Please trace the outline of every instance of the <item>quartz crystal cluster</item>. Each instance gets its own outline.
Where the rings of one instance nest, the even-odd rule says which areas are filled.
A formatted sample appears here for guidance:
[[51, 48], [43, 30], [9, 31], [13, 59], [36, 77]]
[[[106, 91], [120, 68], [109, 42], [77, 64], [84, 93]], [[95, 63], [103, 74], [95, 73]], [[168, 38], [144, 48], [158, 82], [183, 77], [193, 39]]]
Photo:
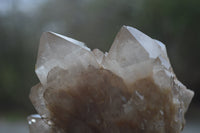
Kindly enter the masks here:
[[193, 97], [194, 93], [186, 88], [176, 77], [168, 59], [165, 45], [159, 41], [153, 39], [134, 28], [127, 26], [123, 26], [117, 35], [108, 53], [104, 53], [97, 49], [91, 50], [85, 46], [82, 42], [51, 32], [45, 32], [41, 37], [37, 61], [35, 70], [40, 82], [31, 89], [30, 98], [39, 115], [32, 115], [28, 117], [29, 127], [31, 133], [180, 133], [183, 129], [185, 122], [184, 116]]

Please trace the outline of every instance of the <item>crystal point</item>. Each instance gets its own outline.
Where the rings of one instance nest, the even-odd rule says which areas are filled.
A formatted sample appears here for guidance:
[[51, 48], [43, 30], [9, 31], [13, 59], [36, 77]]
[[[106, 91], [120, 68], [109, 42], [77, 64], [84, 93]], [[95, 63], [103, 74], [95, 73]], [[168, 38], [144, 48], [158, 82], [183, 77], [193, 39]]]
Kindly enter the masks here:
[[[36, 70], [35, 70], [38, 77], [43, 85], [46, 85], [47, 76], [49, 71], [56, 66], [62, 67], [67, 69], [67, 68], [73, 66], [71, 65], [76, 65], [81, 62], [82, 62], [83, 67], [88, 67], [86, 66], [91, 65], [98, 66], [98, 65], [95, 59], [92, 55], [92, 53], [89, 48], [85, 47], [83, 43], [68, 37], [51, 32], [44, 32], [42, 36], [40, 42], [40, 44], [38, 52], [38, 56], [36, 64]], [[68, 62], [72, 62], [75, 64], [70, 63]]]
[[82, 43], [71, 38], [51, 32], [45, 32], [41, 37], [36, 66], [36, 73], [41, 82], [32, 88], [30, 94], [31, 101], [39, 115], [28, 117], [29, 125], [31, 133], [41, 132], [58, 133], [148, 133], [181, 133], [185, 123], [184, 115], [188, 108], [194, 94], [193, 91], [189, 90], [179, 81], [174, 73], [167, 55], [166, 47], [163, 43], [148, 36], [136, 29], [128, 26], [123, 26], [117, 35], [108, 53], [105, 54], [97, 49], [91, 50]]

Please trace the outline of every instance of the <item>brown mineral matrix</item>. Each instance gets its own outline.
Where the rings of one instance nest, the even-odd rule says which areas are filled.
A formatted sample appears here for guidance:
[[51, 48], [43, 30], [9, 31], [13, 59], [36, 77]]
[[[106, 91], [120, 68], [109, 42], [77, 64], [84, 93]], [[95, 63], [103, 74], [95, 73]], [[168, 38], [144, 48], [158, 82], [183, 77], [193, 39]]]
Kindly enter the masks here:
[[34, 106], [39, 115], [32, 115], [28, 117], [30, 133], [121, 133], [179, 133], [183, 130], [185, 122], [184, 116], [192, 99], [194, 93], [186, 88], [176, 77], [170, 64], [165, 45], [159, 41], [153, 39], [134, 28], [127, 26], [123, 26], [117, 35], [108, 53], [105, 54], [96, 48], [92, 51], [81, 42], [52, 32], [45, 32], [41, 37], [36, 68], [36, 74], [41, 82], [32, 88], [30, 94], [30, 98]]

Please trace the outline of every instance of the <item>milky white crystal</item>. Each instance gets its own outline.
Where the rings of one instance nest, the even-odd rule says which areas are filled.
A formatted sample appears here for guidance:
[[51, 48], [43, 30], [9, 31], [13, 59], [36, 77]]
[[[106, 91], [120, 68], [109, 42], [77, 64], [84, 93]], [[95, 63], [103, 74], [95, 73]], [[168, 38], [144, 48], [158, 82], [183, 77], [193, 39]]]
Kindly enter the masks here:
[[117, 35], [108, 53], [105, 54], [96, 48], [92, 51], [81, 42], [75, 40], [52, 32], [44, 32], [41, 38], [35, 72], [41, 82], [31, 89], [30, 98], [39, 115], [28, 117], [29, 125], [31, 133], [41, 132], [74, 133], [180, 133], [183, 129], [185, 122], [184, 115], [186, 112], [194, 94], [192, 91], [187, 89], [176, 77], [170, 64], [165, 46], [162, 42], [153, 39], [134, 28], [127, 26], [123, 26]]

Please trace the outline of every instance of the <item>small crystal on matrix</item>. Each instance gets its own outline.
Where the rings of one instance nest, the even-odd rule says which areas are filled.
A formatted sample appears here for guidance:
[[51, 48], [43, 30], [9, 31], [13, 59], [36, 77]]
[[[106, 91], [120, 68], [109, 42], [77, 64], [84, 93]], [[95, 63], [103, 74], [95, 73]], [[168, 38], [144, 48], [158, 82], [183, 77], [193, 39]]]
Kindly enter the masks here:
[[40, 82], [31, 89], [30, 98], [38, 114], [29, 116], [28, 118], [30, 133], [85, 133], [180, 133], [183, 129], [185, 122], [184, 115], [186, 112], [194, 94], [191, 90], [189, 90], [179, 81], [174, 73], [169, 61], [165, 45], [161, 42], [153, 39], [134, 28], [127, 26], [123, 26], [117, 35], [108, 53], [105, 54], [98, 49], [92, 51], [88, 48], [83, 43], [68, 37], [51, 32], [44, 32], [41, 38], [35, 70]]

